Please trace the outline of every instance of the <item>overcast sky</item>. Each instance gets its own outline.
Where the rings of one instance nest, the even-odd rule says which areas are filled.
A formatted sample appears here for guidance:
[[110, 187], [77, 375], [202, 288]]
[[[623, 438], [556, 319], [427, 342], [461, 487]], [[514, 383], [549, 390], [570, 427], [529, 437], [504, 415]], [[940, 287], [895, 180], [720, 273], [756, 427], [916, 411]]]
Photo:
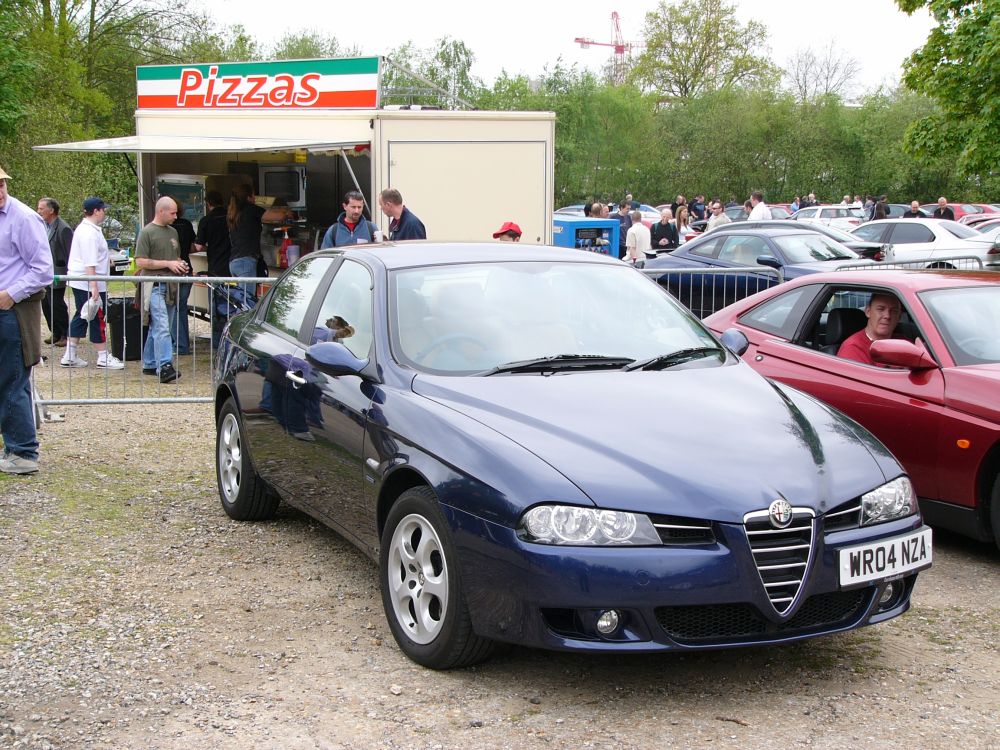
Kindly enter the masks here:
[[[466, 42], [476, 57], [473, 73], [489, 85], [504, 68], [511, 74], [538, 75], [561, 56], [565, 63], [598, 70], [610, 56], [611, 48], [595, 46], [583, 50], [572, 40], [580, 36], [610, 43], [612, 36], [611, 11], [618, 10], [625, 41], [641, 40], [645, 14], [659, 5], [651, 0], [624, 2], [517, 0], [486, 2], [451, 0], [380, 0], [373, 5], [315, 0], [288, 0], [283, 3], [260, 0], [214, 0], [208, 5], [219, 20], [231, 24], [240, 23], [263, 44], [273, 43], [285, 32], [307, 29], [334, 35], [343, 45], [360, 47], [365, 54], [385, 54], [411, 39], [417, 47], [428, 47], [444, 35]], [[832, 41], [862, 65], [862, 90], [899, 81], [902, 61], [924, 42], [934, 22], [924, 10], [911, 17], [900, 11], [893, 0], [813, 0], [775, 3], [758, 0], [731, 0], [743, 20], [754, 18], [768, 26], [771, 58], [781, 66], [800, 48], [820, 50]]]

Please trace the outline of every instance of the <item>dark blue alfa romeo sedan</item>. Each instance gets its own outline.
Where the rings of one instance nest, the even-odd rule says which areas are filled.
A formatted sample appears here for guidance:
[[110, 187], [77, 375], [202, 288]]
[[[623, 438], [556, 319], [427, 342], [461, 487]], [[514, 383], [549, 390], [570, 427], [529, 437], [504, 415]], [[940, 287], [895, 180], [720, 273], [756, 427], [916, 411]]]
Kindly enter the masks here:
[[931, 532], [922, 524], [909, 478], [888, 451], [858, 424], [803, 393], [761, 377], [738, 358], [746, 340], [716, 338], [657, 284], [617, 260], [574, 250], [529, 246], [417, 243], [311, 253], [287, 271], [254, 309], [231, 320], [217, 357], [217, 470], [222, 506], [234, 520], [266, 520], [282, 499], [332, 527], [377, 561], [387, 621], [402, 651], [421, 665], [445, 669], [484, 660], [498, 641], [572, 651], [652, 652], [784, 643], [885, 621], [907, 610], [917, 573], [932, 563]]

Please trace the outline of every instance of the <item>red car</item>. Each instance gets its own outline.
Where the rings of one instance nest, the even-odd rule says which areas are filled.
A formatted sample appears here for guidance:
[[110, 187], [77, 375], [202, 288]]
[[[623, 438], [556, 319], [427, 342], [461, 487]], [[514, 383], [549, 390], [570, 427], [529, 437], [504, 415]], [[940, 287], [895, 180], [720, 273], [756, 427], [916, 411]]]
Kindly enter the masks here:
[[[983, 541], [993, 539], [1000, 547], [1000, 335], [1000, 274], [989, 272], [938, 271], [863, 271], [810, 274], [743, 299], [703, 320], [717, 334], [735, 328], [747, 337], [749, 345], [742, 357], [760, 373], [811, 394], [852, 417], [879, 438], [902, 463], [913, 481], [926, 521]], [[872, 342], [871, 357], [883, 366], [868, 365], [836, 356], [842, 340], [867, 326], [866, 305], [873, 292], [894, 295], [903, 309], [893, 339]], [[793, 414], [788, 429], [796, 429]]]
[[[964, 203], [947, 203], [946, 205], [952, 209], [956, 221], [969, 214], [979, 214], [989, 212], [993, 212], [997, 209], [988, 204]], [[936, 202], [919, 206], [931, 217], [934, 211], [939, 207]]]

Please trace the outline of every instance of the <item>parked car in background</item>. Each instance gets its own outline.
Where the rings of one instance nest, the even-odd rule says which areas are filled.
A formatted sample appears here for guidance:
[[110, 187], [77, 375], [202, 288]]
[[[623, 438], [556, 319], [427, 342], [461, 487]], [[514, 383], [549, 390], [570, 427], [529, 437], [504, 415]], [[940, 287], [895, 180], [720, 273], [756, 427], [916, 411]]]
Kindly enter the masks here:
[[773, 220], [783, 220], [791, 218], [793, 212], [789, 209], [791, 204], [767, 204], [771, 212], [771, 216]]
[[809, 223], [816, 223], [829, 225], [848, 230], [861, 224], [864, 219], [864, 214], [861, 208], [842, 205], [822, 205], [801, 208], [790, 218], [794, 220]]
[[[816, 232], [826, 236], [857, 253], [861, 257], [872, 260], [881, 261], [888, 255], [890, 249], [888, 245], [863, 240], [836, 227], [817, 223], [809, 223], [801, 227], [802, 230]], [[713, 232], [724, 232], [739, 231], [747, 229], [769, 229], [773, 228], [786, 229], [790, 226], [788, 222], [783, 220], [772, 220], [770, 221], [749, 221], [739, 224], [730, 223], [717, 227]]]
[[928, 267], [954, 267], [961, 264], [956, 261], [949, 262], [944, 259], [954, 256], [974, 256], [980, 259], [986, 268], [1000, 268], [1000, 245], [971, 228], [953, 221], [934, 219], [887, 219], [867, 223], [850, 231], [854, 236], [868, 241], [891, 245], [895, 261], [928, 260]]
[[978, 214], [967, 214], [958, 219], [959, 223], [975, 228], [980, 224], [993, 220], [1000, 219], [1000, 212], [985, 212]]
[[283, 274], [255, 309], [232, 318], [217, 355], [216, 458], [221, 505], [232, 518], [247, 521], [272, 517], [281, 498], [330, 526], [377, 562], [382, 601], [390, 630], [403, 654], [430, 668], [458, 667], [486, 659], [498, 640], [563, 651], [641, 653], [787, 643], [882, 622], [906, 612], [918, 571], [932, 564], [932, 541], [903, 468], [871, 434], [813, 397], [762, 378], [657, 286], [619, 260], [570, 249], [491, 244], [390, 244], [310, 253]]
[[[648, 227], [654, 222], [660, 220], [660, 212], [654, 208], [646, 204], [640, 204], [639, 210], [642, 215], [642, 222]], [[584, 216], [584, 204], [574, 204], [557, 209], [554, 213], [561, 215]], [[616, 211], [612, 209], [611, 216], [615, 215]]]
[[737, 269], [758, 266], [780, 270], [783, 279], [830, 270], [844, 265], [867, 264], [858, 254], [821, 234], [789, 223], [779, 228], [745, 229], [741, 223], [737, 229], [712, 231], [697, 238], [668, 253], [662, 253], [645, 263], [645, 270], [662, 269], [666, 272], [656, 280], [700, 318], [710, 314], [737, 300], [779, 283], [779, 275], [751, 270], [746, 273], [714, 274], [670, 273], [672, 269]]
[[[978, 214], [988, 212], [992, 212], [996, 210], [988, 204], [956, 203], [947, 203], [946, 205], [952, 209], [956, 220], [960, 219], [967, 214]], [[933, 217], [933, 213], [938, 207], [938, 203], [930, 203], [919, 206], [930, 216]]]
[[[847, 414], [876, 435], [902, 462], [913, 482], [927, 522], [985, 541], [991, 538], [1000, 545], [1000, 342], [1000, 276], [990, 272], [927, 271], [870, 271], [805, 276], [740, 302], [704, 320], [717, 334], [735, 328], [746, 335], [751, 344], [742, 357], [761, 374], [813, 395]], [[894, 339], [873, 342], [870, 354], [881, 366], [871, 366], [835, 356], [841, 342], [867, 324], [864, 308], [873, 293], [892, 295], [901, 302], [902, 313]]]

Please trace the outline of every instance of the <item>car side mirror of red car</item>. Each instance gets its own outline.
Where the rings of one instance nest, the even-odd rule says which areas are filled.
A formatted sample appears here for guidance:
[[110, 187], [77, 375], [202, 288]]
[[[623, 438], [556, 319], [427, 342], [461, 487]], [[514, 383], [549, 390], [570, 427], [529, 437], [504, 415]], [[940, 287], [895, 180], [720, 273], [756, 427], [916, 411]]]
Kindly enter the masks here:
[[873, 341], [870, 347], [870, 355], [875, 363], [915, 370], [937, 369], [938, 364], [928, 353], [924, 348], [904, 339], [886, 339]]

